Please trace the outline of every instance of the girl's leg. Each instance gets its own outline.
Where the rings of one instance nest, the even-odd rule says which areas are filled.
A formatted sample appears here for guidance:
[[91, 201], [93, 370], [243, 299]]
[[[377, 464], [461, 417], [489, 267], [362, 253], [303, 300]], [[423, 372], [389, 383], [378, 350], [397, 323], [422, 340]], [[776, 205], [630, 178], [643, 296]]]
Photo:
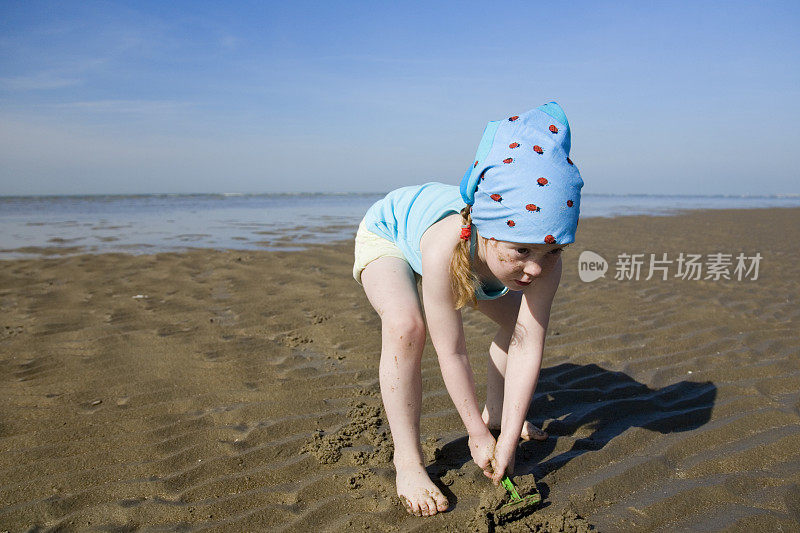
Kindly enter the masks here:
[[[477, 308], [500, 326], [489, 349], [489, 356], [487, 372], [487, 398], [482, 418], [490, 429], [500, 429], [502, 414], [504, 391], [504, 380], [509, 347], [521, 301], [521, 292], [511, 291], [504, 296], [495, 300], [480, 300]], [[545, 440], [548, 435], [530, 422], [525, 420], [520, 436], [524, 440]]]
[[486, 402], [483, 414], [483, 418], [488, 427], [492, 429], [499, 429], [502, 415], [504, 392], [504, 381], [507, 359], [507, 351], [513, 331], [508, 331], [505, 327], [500, 327], [489, 348], [489, 356], [487, 367], [487, 393]]
[[423, 455], [420, 444], [420, 417], [422, 397], [421, 370], [421, 358], [426, 338], [426, 331], [414, 274], [407, 262], [395, 257], [382, 257], [368, 264], [362, 273], [361, 279], [366, 295], [381, 319], [382, 327], [382, 345], [379, 372], [381, 393], [394, 444], [394, 462], [397, 474], [396, 482], [398, 495], [413, 515], [429, 516], [447, 509], [449, 504], [446, 498], [430, 479], [425, 469]]

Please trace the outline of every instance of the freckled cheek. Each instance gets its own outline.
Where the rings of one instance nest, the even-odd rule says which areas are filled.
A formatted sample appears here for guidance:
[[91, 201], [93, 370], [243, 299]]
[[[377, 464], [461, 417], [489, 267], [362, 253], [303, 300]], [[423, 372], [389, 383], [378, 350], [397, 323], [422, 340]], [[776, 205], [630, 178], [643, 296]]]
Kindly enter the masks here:
[[500, 255], [498, 255], [493, 263], [489, 265], [491, 270], [496, 276], [501, 277], [508, 277], [513, 274], [514, 266], [508, 258]]
[[513, 277], [517, 277], [523, 270], [524, 265], [516, 261], [509, 257], [506, 257], [502, 263], [499, 263], [499, 265], [502, 270], [504, 274]]
[[512, 257], [508, 255], [499, 257], [499, 264], [504, 270], [509, 271], [517, 271], [522, 269], [522, 265]]

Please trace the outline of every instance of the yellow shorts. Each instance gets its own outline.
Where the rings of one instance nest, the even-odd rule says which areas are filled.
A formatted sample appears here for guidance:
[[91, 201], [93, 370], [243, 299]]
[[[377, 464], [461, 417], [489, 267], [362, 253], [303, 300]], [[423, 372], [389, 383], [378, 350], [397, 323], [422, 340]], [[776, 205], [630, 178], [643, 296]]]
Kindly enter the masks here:
[[[395, 257], [406, 260], [401, 250], [392, 242], [368, 230], [363, 219], [361, 220], [355, 239], [355, 260], [353, 270], [353, 277], [361, 286], [361, 274], [365, 267], [371, 262], [381, 257]], [[418, 282], [420, 277], [416, 272], [415, 276]]]

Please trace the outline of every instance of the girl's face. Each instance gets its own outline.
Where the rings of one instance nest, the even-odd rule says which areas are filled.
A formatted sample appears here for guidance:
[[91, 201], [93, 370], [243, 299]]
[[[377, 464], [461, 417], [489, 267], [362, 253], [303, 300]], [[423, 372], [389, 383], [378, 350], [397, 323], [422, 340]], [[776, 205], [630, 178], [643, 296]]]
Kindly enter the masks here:
[[530, 285], [535, 279], [545, 275], [554, 268], [560, 256], [564, 245], [528, 244], [499, 241], [487, 240], [485, 259], [486, 264], [496, 278], [508, 288], [514, 290], [521, 290]]

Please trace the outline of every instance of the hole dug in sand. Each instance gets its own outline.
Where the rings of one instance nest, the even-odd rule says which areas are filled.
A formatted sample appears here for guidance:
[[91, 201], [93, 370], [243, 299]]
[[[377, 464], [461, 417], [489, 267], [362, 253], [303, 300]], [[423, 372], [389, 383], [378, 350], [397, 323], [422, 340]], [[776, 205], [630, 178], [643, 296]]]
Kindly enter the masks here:
[[[502, 486], [492, 487], [485, 490], [481, 496], [479, 505], [468, 525], [472, 531], [481, 532], [526, 532], [549, 533], [587, 533], [594, 530], [593, 526], [571, 509], [564, 509], [556, 511], [537, 506], [533, 506], [516, 515], [502, 517], [501, 508], [510, 502], [510, 495]], [[527, 475], [517, 476], [512, 479], [520, 496], [523, 497], [536, 491], [536, 482], [532, 473]]]

